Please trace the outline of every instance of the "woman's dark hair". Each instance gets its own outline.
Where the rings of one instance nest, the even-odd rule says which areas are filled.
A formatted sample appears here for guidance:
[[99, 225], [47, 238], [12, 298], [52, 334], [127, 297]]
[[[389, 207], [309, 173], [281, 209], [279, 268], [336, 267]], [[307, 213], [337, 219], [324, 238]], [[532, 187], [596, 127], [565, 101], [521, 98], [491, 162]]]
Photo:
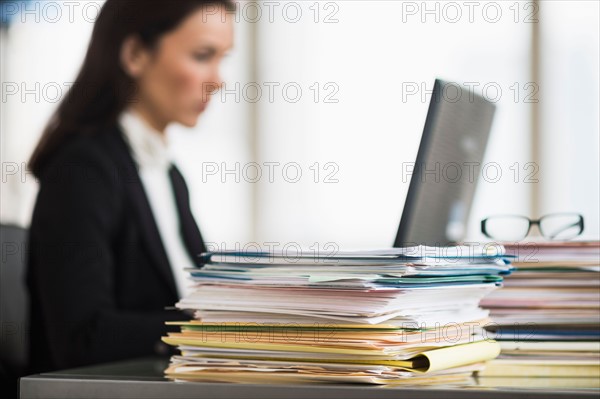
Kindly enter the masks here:
[[131, 100], [136, 90], [134, 81], [123, 69], [120, 62], [121, 47], [125, 39], [131, 35], [137, 35], [146, 47], [153, 48], [163, 35], [173, 30], [188, 16], [202, 7], [215, 6], [215, 12], [234, 12], [236, 7], [233, 0], [107, 0], [104, 5], [95, 23], [89, 47], [83, 63], [75, 82], [44, 129], [42, 136], [29, 161], [29, 167], [35, 176], [40, 177], [41, 173], [53, 154], [69, 136], [76, 134], [90, 134], [115, 123], [119, 115]]

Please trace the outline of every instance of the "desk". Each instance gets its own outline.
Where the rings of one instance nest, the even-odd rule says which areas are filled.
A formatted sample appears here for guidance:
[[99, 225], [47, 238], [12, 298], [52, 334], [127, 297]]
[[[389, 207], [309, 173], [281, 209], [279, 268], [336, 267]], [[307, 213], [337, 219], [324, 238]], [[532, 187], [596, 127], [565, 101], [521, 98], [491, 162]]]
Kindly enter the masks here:
[[580, 388], [569, 387], [572, 382], [538, 378], [527, 378], [499, 379], [487, 378], [480, 381], [474, 379], [467, 384], [455, 385], [416, 387], [394, 387], [363, 385], [319, 384], [285, 385], [234, 384], [230, 383], [194, 383], [169, 381], [162, 376], [169, 359], [149, 358], [34, 375], [22, 378], [20, 383], [22, 399], [45, 398], [151, 398], [160, 399], [183, 398], [234, 398], [247, 399], [254, 398], [267, 399], [284, 398], [295, 399], [328, 398], [359, 399], [384, 399], [389, 398], [418, 399], [463, 399], [478, 398], [493, 399], [542, 398], [546, 399], [561, 398], [576, 398], [599, 397], [600, 389]]

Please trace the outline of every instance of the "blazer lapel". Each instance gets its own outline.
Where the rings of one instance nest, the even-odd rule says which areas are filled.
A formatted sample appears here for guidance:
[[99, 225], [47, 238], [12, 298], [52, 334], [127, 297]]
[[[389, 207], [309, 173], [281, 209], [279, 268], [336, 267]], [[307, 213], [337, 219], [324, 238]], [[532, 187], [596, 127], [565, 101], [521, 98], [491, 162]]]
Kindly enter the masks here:
[[113, 143], [111, 143], [114, 147], [114, 153], [117, 157], [119, 162], [118, 173], [117, 178], [124, 180], [124, 184], [133, 204], [132, 208], [135, 214], [137, 220], [140, 225], [146, 248], [154, 262], [154, 266], [162, 276], [174, 296], [178, 297], [176, 285], [167, 254], [165, 249], [153, 214], [136, 165], [130, 152], [128, 145], [123, 138], [123, 134], [118, 126], [114, 126]]

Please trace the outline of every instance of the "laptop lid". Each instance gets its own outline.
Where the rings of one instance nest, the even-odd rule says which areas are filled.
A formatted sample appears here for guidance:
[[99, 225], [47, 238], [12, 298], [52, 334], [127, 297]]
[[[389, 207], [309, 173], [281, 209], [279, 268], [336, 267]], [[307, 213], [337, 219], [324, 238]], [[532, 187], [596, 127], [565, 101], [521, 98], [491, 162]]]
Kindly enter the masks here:
[[455, 83], [450, 83], [437, 79], [434, 84], [427, 116], [398, 231], [394, 244], [395, 247], [418, 245], [441, 246], [461, 242], [465, 237], [468, 220], [477, 183], [481, 174], [483, 159], [495, 111], [495, 105], [481, 96]]

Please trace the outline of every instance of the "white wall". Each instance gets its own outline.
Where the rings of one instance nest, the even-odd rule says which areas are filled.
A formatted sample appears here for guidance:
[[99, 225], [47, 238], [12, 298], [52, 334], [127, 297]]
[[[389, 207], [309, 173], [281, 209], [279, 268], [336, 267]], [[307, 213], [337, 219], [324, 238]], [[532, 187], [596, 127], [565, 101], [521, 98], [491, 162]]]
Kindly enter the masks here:
[[600, 46], [599, 18], [600, 12], [599, 3], [594, 1], [544, 1], [541, 8], [542, 36], [542, 79], [540, 83], [541, 131], [542, 136], [540, 168], [541, 212], [578, 212], [584, 215], [585, 228], [584, 235], [589, 238], [597, 238], [600, 234], [600, 160], [599, 98], [600, 78], [599, 52]]
[[[303, 19], [295, 24], [280, 18], [274, 23], [261, 23], [260, 77], [262, 81], [297, 82], [308, 93], [296, 104], [280, 100], [273, 103], [261, 102], [260, 161], [299, 162], [307, 178], [296, 184], [290, 184], [281, 179], [274, 184], [262, 183], [258, 241], [296, 241], [305, 245], [334, 241], [341, 247], [390, 246], [395, 236], [409, 182], [402, 183], [402, 163], [415, 160], [429, 100], [416, 95], [403, 100], [402, 89], [408, 83], [424, 84], [430, 91], [435, 76], [458, 82], [478, 82], [480, 90], [487, 83], [501, 88], [496, 121], [485, 162], [498, 162], [504, 174], [498, 183], [481, 182], [470, 224], [470, 237], [478, 238], [478, 222], [482, 217], [497, 213], [529, 213], [529, 184], [514, 181], [508, 168], [516, 162], [523, 166], [529, 158], [529, 104], [523, 101], [524, 87], [529, 81], [530, 25], [521, 20], [515, 24], [508, 4], [502, 6], [503, 17], [496, 23], [488, 22], [497, 17], [491, 12], [482, 16], [482, 6], [474, 11], [472, 23], [464, 7], [462, 19], [456, 23], [450, 22], [456, 15], [438, 4], [440, 16], [422, 14], [421, 2], [369, 1], [338, 1], [337, 23], [314, 22], [311, 2], [303, 6]], [[308, 89], [315, 82], [334, 82], [339, 88], [338, 103], [314, 102]], [[312, 172], [309, 168], [314, 162], [338, 164], [337, 184], [312, 183]], [[521, 97], [516, 101], [510, 87], [519, 84]], [[487, 96], [496, 97], [491, 90]]]
[[[481, 181], [469, 226], [469, 239], [480, 239], [478, 220], [493, 213], [521, 213], [529, 216], [532, 184], [526, 182], [526, 163], [531, 161], [529, 132], [530, 56], [529, 2], [481, 2], [471, 13], [465, 2], [457, 2], [459, 9], [448, 7], [449, 2], [427, 2], [427, 14], [422, 2], [356, 1], [319, 2], [278, 2], [273, 10], [259, 2], [260, 17], [243, 1], [236, 30], [236, 49], [223, 68], [229, 91], [238, 83], [248, 91], [227, 93], [213, 102], [195, 130], [173, 127], [170, 134], [192, 193], [192, 205], [207, 241], [233, 245], [250, 241], [308, 244], [334, 242], [341, 247], [389, 247], [395, 235], [409, 182], [402, 177], [402, 164], [415, 159], [429, 99], [414, 95], [403, 98], [403, 86], [416, 84], [430, 90], [435, 76], [453, 81], [500, 87], [502, 93], [485, 163], [496, 162], [504, 173], [497, 183]], [[588, 234], [598, 237], [598, 3], [586, 1], [543, 1], [538, 17], [542, 28], [543, 74], [536, 98], [542, 110], [542, 157], [538, 174], [542, 212], [575, 210], [585, 213]], [[51, 84], [63, 85], [73, 80], [82, 60], [92, 27], [79, 12], [73, 22], [64, 18], [57, 22], [27, 20], [14, 22], [2, 50], [6, 67], [3, 83], [24, 83], [29, 88]], [[37, 186], [30, 175], [13, 174], [8, 168], [26, 161], [56, 103], [28, 94], [22, 102], [20, 94], [7, 96], [1, 103], [3, 181], [0, 214], [1, 221], [28, 225]], [[253, 22], [258, 30], [257, 43], [258, 81], [252, 82], [249, 41]], [[232, 169], [239, 163], [241, 170], [255, 160], [263, 172], [259, 182], [251, 183], [255, 169], [249, 168], [238, 182], [233, 174], [222, 174], [223, 168]], [[303, 176], [298, 183], [288, 182], [296, 176], [294, 167], [282, 174], [283, 165], [299, 166]], [[295, 95], [293, 87], [301, 87], [302, 96], [297, 103], [283, 97]], [[269, 162], [280, 162], [270, 183]], [[256, 106], [257, 129], [253, 133], [251, 109]], [[215, 164], [220, 168], [215, 176], [202, 173]], [[255, 86], [261, 87], [263, 97], [254, 104]], [[315, 83], [319, 84], [320, 99], [314, 101]], [[295, 23], [297, 3], [303, 16]], [[269, 86], [275, 87], [273, 101], [269, 97]], [[497, 19], [495, 4], [501, 6], [501, 16]], [[318, 182], [314, 182], [316, 162], [319, 170]], [[515, 165], [521, 171], [515, 182]], [[463, 14], [456, 23], [457, 9]]]
[[[13, 223], [24, 226], [29, 224], [37, 190], [37, 183], [24, 167], [48, 119], [58, 104], [54, 99], [56, 94], [65, 95], [69, 82], [73, 81], [83, 60], [96, 16], [95, 11], [101, 7], [103, 1], [86, 2], [69, 13], [69, 8], [61, 3], [60, 14], [45, 8], [43, 0], [36, 6], [34, 2], [27, 7], [34, 12], [14, 20], [3, 42], [2, 54], [8, 55], [2, 84], [6, 99], [1, 102], [2, 128], [2, 182], [0, 216], [2, 223]], [[251, 232], [251, 186], [239, 184], [223, 184], [214, 178], [203, 181], [201, 173], [204, 162], [240, 161], [247, 162], [249, 158], [248, 103], [213, 101], [195, 129], [174, 126], [169, 133], [180, 166], [187, 179], [192, 199], [192, 207], [199, 222], [206, 241], [230, 243], [249, 240]], [[248, 24], [242, 21], [236, 26], [235, 49], [221, 67], [226, 80], [248, 81], [247, 55]], [[22, 97], [22, 85], [35, 93]], [[6, 92], [15, 85], [19, 88], [17, 93]], [[53, 91], [51, 87], [60, 87], [63, 91]], [[13, 173], [13, 164], [19, 169]]]
[[[2, 83], [2, 100], [0, 104], [2, 120], [2, 183], [0, 217], [3, 223], [13, 223], [28, 226], [37, 189], [37, 184], [33, 176], [27, 173], [26, 163], [48, 119], [73, 81], [85, 54], [93, 24], [80, 13], [75, 13], [78, 17], [69, 18], [68, 9], [61, 8], [58, 14], [55, 8], [44, 8], [42, 4], [31, 3], [26, 8], [32, 12], [15, 17], [8, 31], [3, 32], [4, 39], [2, 52], [5, 71]], [[94, 16], [94, 8], [88, 8], [90, 18]]]

